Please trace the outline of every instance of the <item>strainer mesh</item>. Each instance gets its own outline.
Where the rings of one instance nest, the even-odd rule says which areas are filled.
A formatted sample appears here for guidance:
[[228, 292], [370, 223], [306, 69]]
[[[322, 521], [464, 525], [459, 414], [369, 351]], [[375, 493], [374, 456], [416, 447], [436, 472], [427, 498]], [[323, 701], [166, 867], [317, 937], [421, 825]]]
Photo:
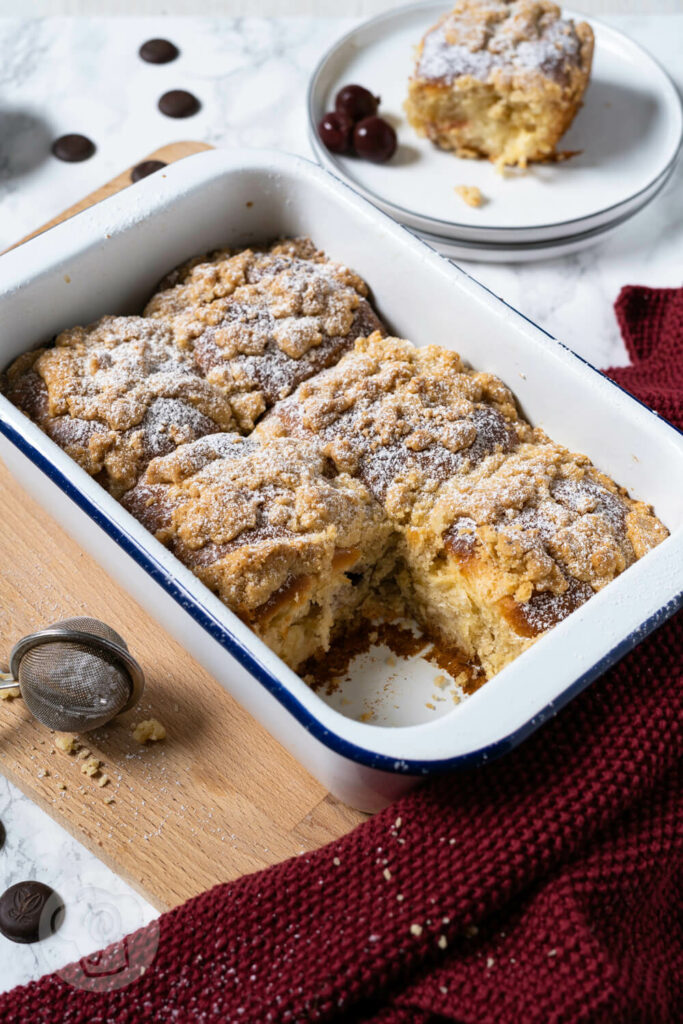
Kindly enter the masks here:
[[[129, 700], [132, 686], [127, 670], [114, 655], [100, 649], [96, 644], [66, 640], [49, 642], [32, 648], [21, 659], [18, 678], [23, 699], [31, 712], [47, 727], [60, 731], [86, 731], [100, 727], [117, 715]], [[78, 617], [56, 623], [54, 627], [65, 628], [94, 634], [126, 647], [121, 637], [111, 628], [98, 620], [85, 617]]]

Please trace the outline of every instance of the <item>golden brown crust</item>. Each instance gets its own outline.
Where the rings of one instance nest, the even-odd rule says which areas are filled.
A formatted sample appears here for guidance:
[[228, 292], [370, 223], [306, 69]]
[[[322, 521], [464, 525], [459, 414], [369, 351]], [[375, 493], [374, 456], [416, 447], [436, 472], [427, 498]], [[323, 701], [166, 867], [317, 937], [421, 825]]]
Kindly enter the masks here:
[[[63, 448], [116, 495], [134, 515], [293, 668], [327, 650], [334, 634], [353, 627], [362, 611], [372, 615], [390, 593], [393, 612], [402, 604], [430, 633], [494, 673], [665, 538], [667, 532], [648, 506], [633, 500], [585, 457], [565, 450], [520, 418], [512, 392], [495, 376], [467, 368], [457, 353], [375, 333], [356, 339], [354, 334], [377, 322], [364, 297], [365, 286], [349, 271], [331, 264], [309, 243], [294, 240], [261, 252], [220, 253], [174, 271], [144, 317], [106, 317], [91, 326], [62, 332], [53, 347], [20, 356], [6, 374], [5, 392]], [[273, 366], [275, 357], [301, 367], [303, 382], [293, 373], [279, 378], [281, 391], [259, 380], [257, 366]], [[248, 438], [240, 435], [269, 402], [275, 406]], [[210, 341], [218, 355], [206, 362]], [[340, 361], [321, 372], [327, 358]]]
[[[316, 445], [284, 438], [271, 440], [246, 439], [234, 434], [213, 434], [152, 462], [138, 485], [124, 497], [123, 504], [231, 608], [293, 665], [326, 648], [341, 613], [350, 616], [368, 591], [375, 567], [390, 546], [391, 530], [380, 509], [362, 483], [343, 474], [327, 477], [325, 460]], [[348, 573], [352, 570], [355, 575], [367, 576], [368, 586], [364, 591]]]
[[[465, 648], [475, 646], [488, 673], [496, 672], [527, 645], [526, 641], [547, 631], [617, 576], [645, 552], [665, 538], [667, 532], [648, 507], [636, 501], [593, 466], [586, 457], [569, 452], [536, 430], [533, 438], [505, 456], [495, 454], [466, 475], [452, 478], [441, 489], [432, 511], [407, 531], [408, 561], [420, 591], [439, 623], [439, 631]], [[469, 604], [457, 620], [447, 614], [449, 592], [466, 592]], [[479, 635], [484, 622], [486, 637]]]
[[96, 476], [117, 497], [132, 486], [150, 459], [209, 432], [236, 428], [234, 413], [218, 388], [194, 372], [191, 361], [176, 347], [172, 332], [165, 324], [136, 317], [105, 317], [87, 328], [77, 327], [60, 333], [54, 347], [33, 352], [31, 360], [22, 357], [8, 370], [5, 393], [18, 406], [90, 474]]
[[331, 262], [306, 239], [296, 239], [277, 243], [266, 250], [220, 251], [207, 260], [192, 261], [172, 274], [146, 306], [145, 315], [166, 320], [172, 327], [179, 347], [192, 350], [197, 372], [225, 391], [242, 431], [249, 432], [260, 415], [275, 402], [287, 396], [301, 381], [336, 362], [356, 338], [383, 327], [367, 300], [367, 286], [357, 275], [343, 265]]
[[324, 453], [338, 469], [360, 477], [396, 521], [409, 520], [414, 505], [430, 501], [439, 485], [453, 475], [464, 473], [492, 452], [512, 450], [531, 429], [518, 417], [513, 394], [496, 376], [467, 369], [457, 354], [434, 346], [419, 348], [404, 340], [374, 335], [357, 341], [353, 349], [334, 367], [302, 384], [290, 399], [278, 404], [256, 431], [260, 436], [295, 435], [318, 439]]
[[367, 286], [351, 270], [328, 260], [308, 239], [283, 240], [263, 251], [222, 252], [187, 264], [165, 278], [163, 289], [150, 300], [144, 317], [105, 317], [94, 324], [61, 332], [54, 347], [18, 359], [8, 371], [5, 392], [91, 475], [96, 475], [116, 497], [132, 486], [151, 458], [169, 452], [176, 446], [220, 429], [248, 433], [265, 410], [311, 375], [336, 362], [355, 339], [383, 326], [367, 301]]
[[488, 157], [501, 166], [553, 159], [557, 143], [571, 123], [579, 107], [590, 76], [594, 36], [589, 25], [562, 18], [560, 8], [549, 0], [459, 0], [454, 9], [427, 32], [419, 47], [414, 74], [410, 80], [406, 112], [417, 133], [461, 157]]

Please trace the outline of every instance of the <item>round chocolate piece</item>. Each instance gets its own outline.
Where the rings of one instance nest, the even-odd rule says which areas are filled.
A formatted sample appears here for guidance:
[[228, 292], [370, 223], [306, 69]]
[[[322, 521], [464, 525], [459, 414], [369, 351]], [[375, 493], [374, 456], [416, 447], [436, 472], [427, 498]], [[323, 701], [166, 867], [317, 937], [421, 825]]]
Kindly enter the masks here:
[[198, 99], [190, 92], [183, 90], [173, 90], [162, 95], [158, 103], [159, 110], [167, 116], [174, 118], [184, 118], [192, 116], [198, 112], [201, 105]]
[[54, 156], [63, 161], [68, 162], [81, 162], [91, 157], [95, 153], [96, 148], [93, 142], [85, 136], [78, 134], [66, 134], [56, 139], [53, 143], [51, 149]]
[[0, 897], [0, 932], [8, 939], [17, 943], [33, 943], [52, 934], [55, 930], [58, 918], [63, 908], [60, 898], [48, 885], [35, 881], [24, 881], [16, 884], [7, 889]]
[[131, 182], [137, 182], [151, 174], [167, 166], [165, 162], [158, 160], [148, 160], [142, 162], [134, 167], [131, 172]]
[[163, 64], [168, 63], [176, 59], [179, 55], [179, 49], [171, 42], [164, 39], [151, 39], [142, 44], [139, 50], [139, 55], [144, 61], [155, 64]]

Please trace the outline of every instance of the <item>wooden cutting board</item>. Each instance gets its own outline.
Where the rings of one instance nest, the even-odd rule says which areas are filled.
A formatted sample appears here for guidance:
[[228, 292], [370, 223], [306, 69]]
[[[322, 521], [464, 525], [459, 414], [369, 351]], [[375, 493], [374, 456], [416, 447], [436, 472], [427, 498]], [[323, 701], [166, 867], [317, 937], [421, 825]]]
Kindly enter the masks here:
[[[102, 730], [83, 738], [111, 780], [104, 788], [81, 772], [82, 761], [55, 748], [52, 734], [32, 719], [20, 700], [0, 701], [0, 771], [160, 910], [167, 909], [209, 887], [317, 847], [344, 834], [366, 817], [338, 803], [249, 715], [87, 555], [25, 494], [0, 462], [0, 561], [3, 566], [3, 585], [0, 589], [0, 664], [4, 669], [11, 645], [24, 634], [69, 616], [85, 614], [103, 619], [122, 634], [146, 671], [147, 687], [141, 705]], [[48, 228], [131, 184], [129, 169], [33, 234]], [[167, 727], [167, 740], [141, 748], [131, 735], [131, 726], [148, 717], [156, 717]], [[201, 143], [185, 142], [168, 145], [146, 158], [170, 162], [211, 147]]]

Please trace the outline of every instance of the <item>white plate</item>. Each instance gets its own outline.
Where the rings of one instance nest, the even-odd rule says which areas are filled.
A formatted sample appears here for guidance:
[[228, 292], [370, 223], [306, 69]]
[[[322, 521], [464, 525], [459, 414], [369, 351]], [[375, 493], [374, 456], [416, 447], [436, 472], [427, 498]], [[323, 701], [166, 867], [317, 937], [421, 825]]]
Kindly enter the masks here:
[[623, 212], [611, 222], [560, 238], [527, 242], [478, 242], [433, 235], [428, 232], [411, 229], [420, 238], [442, 255], [450, 259], [460, 259], [498, 263], [517, 262], [531, 262], [543, 259], [551, 259], [581, 251], [610, 237], [622, 225], [649, 204], [669, 181], [674, 169], [673, 163], [665, 173], [641, 198], [641, 205]]
[[[367, 198], [405, 225], [440, 236], [475, 242], [537, 241], [563, 237], [606, 224], [641, 204], [643, 197], [674, 163], [683, 133], [681, 103], [674, 85], [656, 61], [630, 39], [606, 25], [567, 10], [568, 16], [591, 23], [596, 39], [593, 72], [583, 107], [561, 143], [561, 148], [582, 153], [560, 164], [533, 164], [526, 172], [499, 174], [489, 161], [460, 159], [417, 137], [402, 111], [412, 67], [414, 48], [426, 30], [449, 8], [449, 0], [430, 1], [387, 12], [354, 29], [335, 44], [322, 59], [311, 78], [308, 101], [309, 120], [314, 147], [319, 160]], [[382, 97], [380, 113], [395, 124], [400, 144], [396, 156], [386, 166], [329, 153], [317, 138], [316, 126], [326, 109], [333, 108], [335, 94], [342, 85], [357, 81]], [[481, 208], [469, 208], [454, 191], [455, 185], [477, 185], [488, 200]]]

